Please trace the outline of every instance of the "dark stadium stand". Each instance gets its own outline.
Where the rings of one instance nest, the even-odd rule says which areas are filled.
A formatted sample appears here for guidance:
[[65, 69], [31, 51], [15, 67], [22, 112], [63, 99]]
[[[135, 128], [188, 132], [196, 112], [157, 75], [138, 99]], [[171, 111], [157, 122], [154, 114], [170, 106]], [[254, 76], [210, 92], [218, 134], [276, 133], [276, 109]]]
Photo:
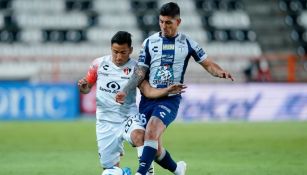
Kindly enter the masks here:
[[292, 1], [288, 0], [280, 0], [279, 3], [279, 7], [283, 12], [287, 13], [287, 15], [285, 19], [286, 23], [293, 28], [291, 32], [291, 38], [295, 41], [298, 46], [297, 51], [300, 54], [306, 54], [307, 52], [307, 1], [305, 0], [296, 0]]
[[202, 26], [207, 30], [208, 40], [211, 41], [223, 41], [221, 42], [230, 41], [255, 41], [256, 35], [250, 28], [250, 23], [248, 15], [244, 11], [244, 4], [240, 1], [236, 1], [214, 0], [195, 0], [195, 5], [197, 10], [201, 17], [202, 22]]
[[159, 30], [159, 24], [158, 13], [157, 8], [158, 10], [158, 5], [157, 1], [153, 0], [142, 1], [138, 0], [132, 0], [131, 3], [131, 7], [133, 10], [137, 19], [138, 24], [139, 28], [143, 31], [143, 38], [145, 38], [151, 34]]
[[[7, 66], [22, 63], [27, 63], [30, 79], [40, 81], [43, 75], [45, 81], [54, 81], [53, 74], [60, 74], [59, 79], [66, 79], [73, 80], [80, 76], [87, 68], [91, 60], [102, 55], [109, 53], [109, 42], [111, 36], [118, 30], [126, 30], [132, 33], [133, 37], [134, 52], [132, 56], [136, 58], [143, 39], [155, 32], [159, 31], [158, 9], [167, 0], [54, 0], [50, 1], [36, 0], [0, 0], [0, 74], [5, 76], [4, 72], [9, 72]], [[196, 40], [220, 65], [233, 72], [238, 82], [245, 82], [244, 70], [250, 65], [251, 60], [259, 58], [264, 54], [294, 54], [305, 55], [307, 50], [307, 0], [195, 0], [189, 1], [175, 0], [181, 7], [182, 24], [179, 30]], [[188, 68], [187, 80], [192, 83], [207, 82], [220, 82], [209, 77], [201, 78], [199, 72], [203, 70], [195, 62], [191, 62]], [[79, 67], [72, 76], [70, 67]], [[274, 60], [269, 66], [277, 66]], [[42, 66], [50, 63], [54, 66]], [[13, 78], [18, 76], [13, 74], [9, 76]], [[287, 79], [280, 77], [277, 81], [283, 80]], [[0, 80], [6, 77], [0, 76]], [[33, 57], [36, 60], [34, 64]]]

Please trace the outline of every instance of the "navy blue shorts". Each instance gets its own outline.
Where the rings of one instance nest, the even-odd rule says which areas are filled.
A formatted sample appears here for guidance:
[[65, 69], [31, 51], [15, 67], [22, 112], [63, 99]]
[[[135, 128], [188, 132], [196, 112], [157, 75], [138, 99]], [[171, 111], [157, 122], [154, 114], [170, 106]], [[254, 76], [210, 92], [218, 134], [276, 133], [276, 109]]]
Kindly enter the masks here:
[[180, 95], [176, 95], [176, 96], [167, 97], [158, 99], [149, 99], [143, 96], [141, 98], [139, 109], [140, 114], [144, 114], [146, 117], [147, 123], [151, 117], [152, 116], [158, 117], [158, 118], [162, 120], [163, 123], [167, 126], [174, 121], [177, 115], [179, 106], [181, 100], [181, 96]]

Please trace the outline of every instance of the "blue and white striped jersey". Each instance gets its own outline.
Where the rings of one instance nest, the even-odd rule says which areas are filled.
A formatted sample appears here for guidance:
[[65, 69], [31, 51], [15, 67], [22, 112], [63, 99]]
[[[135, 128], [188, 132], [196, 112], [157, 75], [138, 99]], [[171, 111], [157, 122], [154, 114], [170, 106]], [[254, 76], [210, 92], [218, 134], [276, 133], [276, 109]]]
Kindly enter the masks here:
[[184, 79], [184, 75], [188, 64], [189, 59], [191, 56], [199, 63], [206, 59], [207, 55], [197, 42], [194, 41], [182, 33], [178, 33], [175, 37], [171, 38], [162, 37], [160, 32], [158, 32], [145, 39], [142, 46], [139, 57], [138, 65], [145, 66], [149, 68], [148, 74], [148, 78], [150, 83], [152, 87], [160, 88], [164, 88], [170, 85], [178, 83], [183, 83]]

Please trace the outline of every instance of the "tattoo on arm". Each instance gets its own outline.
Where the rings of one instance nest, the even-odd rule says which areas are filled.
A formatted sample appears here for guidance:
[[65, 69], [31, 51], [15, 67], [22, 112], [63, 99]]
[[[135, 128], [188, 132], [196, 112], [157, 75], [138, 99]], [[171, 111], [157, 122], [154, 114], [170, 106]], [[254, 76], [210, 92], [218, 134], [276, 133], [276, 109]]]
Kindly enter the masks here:
[[136, 65], [134, 69], [134, 73], [133, 74], [130, 78], [127, 84], [124, 88], [123, 90], [127, 95], [129, 91], [136, 88], [144, 79], [147, 71], [148, 71], [148, 67]]

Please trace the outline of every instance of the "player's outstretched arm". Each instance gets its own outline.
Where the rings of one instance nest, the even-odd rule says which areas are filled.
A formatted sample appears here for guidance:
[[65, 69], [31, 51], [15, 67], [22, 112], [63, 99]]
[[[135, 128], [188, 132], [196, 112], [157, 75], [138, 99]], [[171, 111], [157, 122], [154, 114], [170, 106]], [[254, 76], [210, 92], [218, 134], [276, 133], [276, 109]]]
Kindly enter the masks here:
[[166, 88], [163, 88], [159, 89], [151, 87], [148, 81], [146, 80], [144, 80], [139, 86], [140, 91], [148, 98], [158, 98], [168, 96], [170, 94], [180, 94], [185, 92], [184, 89], [188, 88], [183, 84], [175, 84], [170, 86]]
[[212, 75], [216, 77], [222, 78], [229, 79], [233, 81], [234, 81], [234, 80], [231, 74], [228, 72], [222, 69], [219, 65], [215, 63], [211, 60], [207, 58], [208, 59], [206, 59], [202, 62], [201, 63], [201, 64], [203, 67], [205, 69]]
[[134, 69], [134, 73], [133, 74], [130, 78], [127, 84], [124, 88], [123, 91], [121, 91], [117, 93], [115, 98], [116, 102], [123, 104], [125, 100], [125, 98], [130, 91], [136, 89], [139, 84], [144, 80], [147, 70], [148, 72], [148, 67], [136, 65]]
[[78, 83], [79, 91], [84, 94], [88, 94], [90, 91], [93, 85], [88, 82], [86, 78], [86, 77], [83, 78], [78, 81]]

